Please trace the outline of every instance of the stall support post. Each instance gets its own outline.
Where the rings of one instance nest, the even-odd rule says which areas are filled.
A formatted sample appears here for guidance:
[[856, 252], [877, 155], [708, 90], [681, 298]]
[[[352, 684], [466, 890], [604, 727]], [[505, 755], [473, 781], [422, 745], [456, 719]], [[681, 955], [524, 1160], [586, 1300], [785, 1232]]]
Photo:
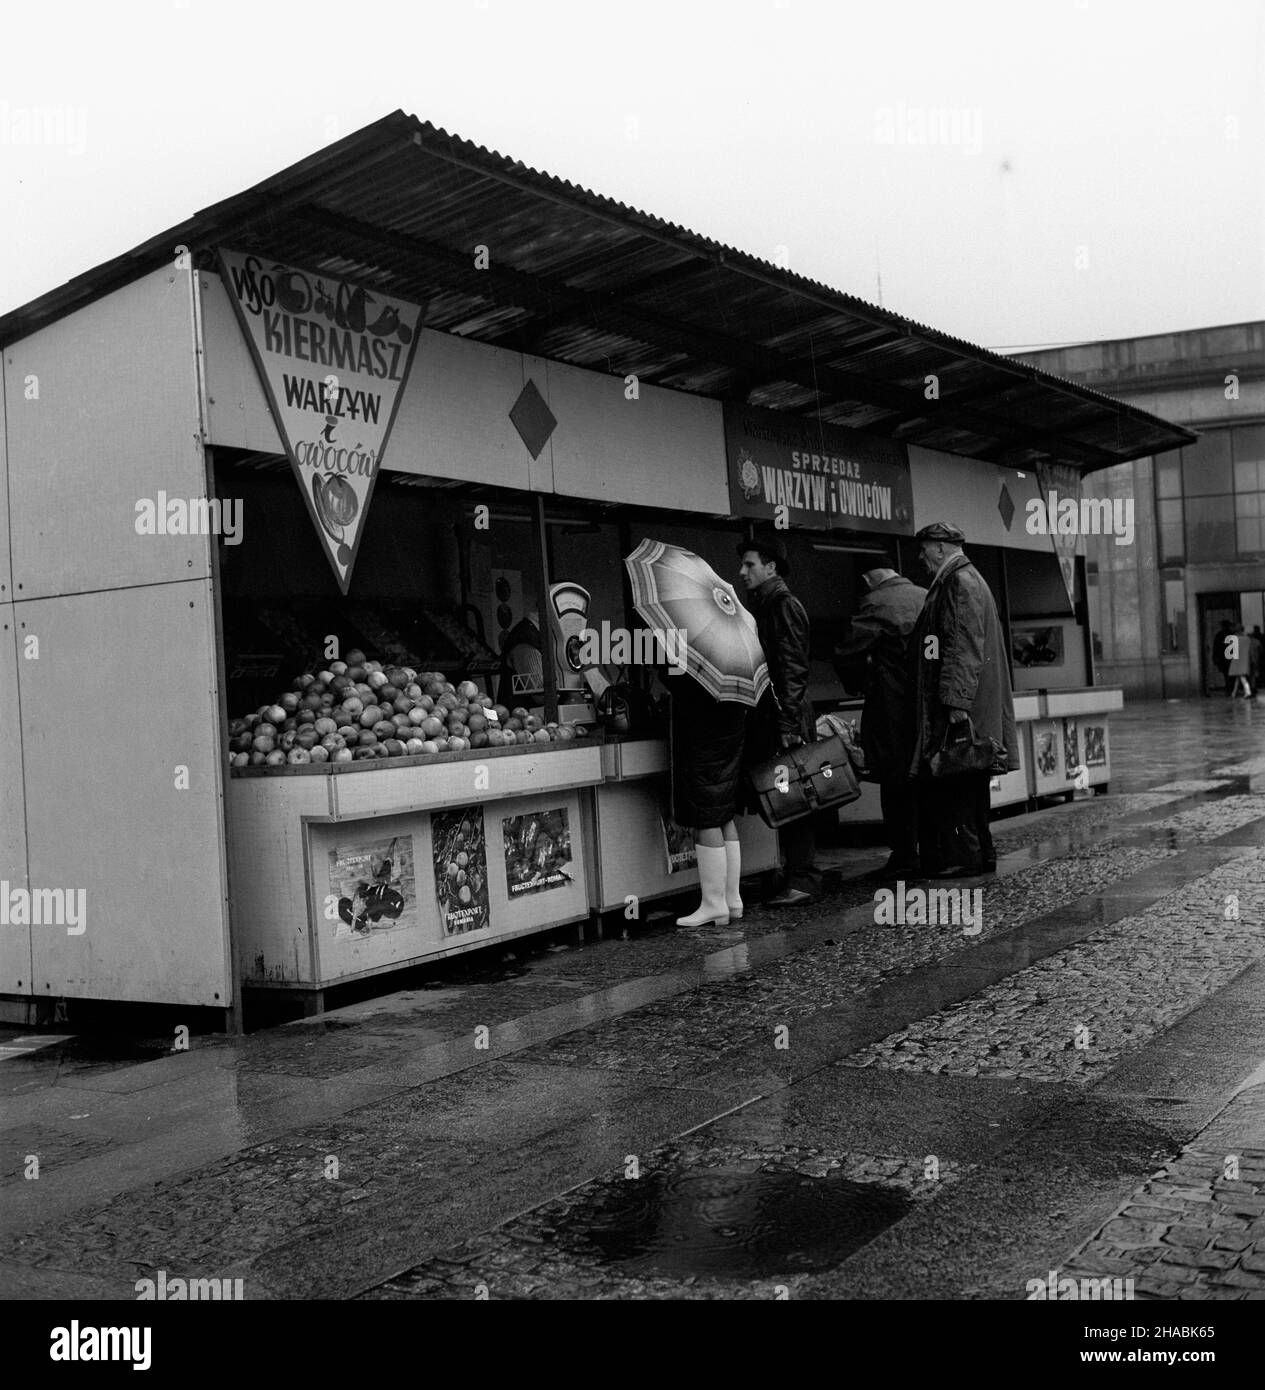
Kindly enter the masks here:
[[531, 496], [532, 520], [531, 528], [533, 557], [538, 588], [538, 612], [540, 620], [540, 629], [545, 711], [546, 722], [555, 722], [558, 716], [557, 680], [553, 657], [553, 630], [549, 620], [547, 608], [550, 583], [544, 496], [534, 492]]

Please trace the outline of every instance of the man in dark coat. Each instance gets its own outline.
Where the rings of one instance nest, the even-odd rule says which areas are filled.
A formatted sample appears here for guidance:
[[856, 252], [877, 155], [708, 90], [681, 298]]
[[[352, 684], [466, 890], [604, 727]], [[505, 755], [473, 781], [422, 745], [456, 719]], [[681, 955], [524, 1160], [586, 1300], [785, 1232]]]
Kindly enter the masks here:
[[[809, 619], [802, 603], [792, 594], [786, 581], [790, 566], [784, 547], [774, 539], [746, 541], [738, 547], [741, 579], [748, 594], [768, 668], [771, 686], [748, 721], [744, 763], [754, 765], [782, 751], [815, 740], [815, 721], [808, 693], [809, 663]], [[769, 901], [774, 907], [807, 903], [820, 892], [821, 880], [815, 861], [815, 837], [811, 815], [781, 828], [779, 837], [786, 866], [785, 891]]]
[[[961, 549], [965, 534], [951, 523], [937, 522], [918, 531], [922, 562], [932, 578], [925, 605], [912, 634], [909, 649], [914, 696], [914, 747], [910, 765], [911, 775], [923, 778], [930, 834], [923, 839], [923, 870], [934, 857], [934, 876], [956, 878], [995, 870], [996, 860], [989, 825], [991, 775], [987, 770], [930, 779], [930, 760], [944, 742], [947, 729], [955, 738], [966, 736], [968, 718], [978, 739], [992, 739], [1003, 748], [1006, 767], [1012, 771], [1020, 766], [1009, 669], [1000, 620], [989, 587]], [[927, 839], [937, 840], [929, 854]]]
[[869, 591], [854, 616], [849, 634], [834, 654], [844, 686], [856, 688], [855, 673], [864, 662], [863, 687], [865, 698], [859, 737], [869, 774], [879, 783], [881, 809], [891, 855], [886, 865], [869, 876], [879, 879], [915, 874], [919, 871], [917, 783], [910, 778], [913, 725], [907, 642], [922, 609], [927, 592], [885, 565], [869, 568], [862, 577]]

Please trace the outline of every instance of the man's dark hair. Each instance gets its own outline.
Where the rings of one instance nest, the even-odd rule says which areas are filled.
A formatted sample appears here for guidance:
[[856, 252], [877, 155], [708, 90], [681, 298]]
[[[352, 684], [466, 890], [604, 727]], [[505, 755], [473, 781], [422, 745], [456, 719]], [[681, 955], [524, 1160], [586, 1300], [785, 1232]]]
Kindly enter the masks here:
[[785, 549], [781, 542], [772, 537], [757, 537], [741, 542], [736, 549], [740, 559], [747, 553], [753, 551], [758, 554], [762, 563], [766, 565], [775, 561], [777, 565], [777, 573], [781, 578], [790, 574], [790, 563]]

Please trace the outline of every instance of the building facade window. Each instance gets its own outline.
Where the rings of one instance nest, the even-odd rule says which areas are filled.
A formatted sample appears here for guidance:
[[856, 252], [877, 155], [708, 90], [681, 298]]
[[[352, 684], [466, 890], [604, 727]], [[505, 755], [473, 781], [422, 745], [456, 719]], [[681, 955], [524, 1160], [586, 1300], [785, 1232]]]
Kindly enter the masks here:
[[[1215, 563], [1238, 558], [1253, 558], [1265, 555], [1265, 426], [1253, 425], [1210, 430], [1195, 444], [1181, 450], [1180, 479], [1175, 478], [1172, 465], [1162, 474], [1157, 460], [1157, 502], [1162, 562], [1171, 563], [1183, 560], [1179, 545], [1184, 546], [1184, 559], [1192, 563]], [[1182, 501], [1175, 501], [1174, 487], [1179, 487]]]
[[1163, 563], [1182, 563], [1185, 558], [1185, 534], [1183, 516], [1182, 475], [1180, 453], [1176, 451], [1156, 457], [1154, 467], [1157, 526], [1161, 558]]

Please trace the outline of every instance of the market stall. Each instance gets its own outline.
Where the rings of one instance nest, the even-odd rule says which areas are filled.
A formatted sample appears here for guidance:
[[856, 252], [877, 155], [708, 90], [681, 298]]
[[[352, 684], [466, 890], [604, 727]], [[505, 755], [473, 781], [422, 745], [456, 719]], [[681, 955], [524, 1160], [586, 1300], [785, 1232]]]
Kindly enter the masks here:
[[[0, 1012], [24, 1020], [55, 999], [148, 1001], [233, 1014], [249, 987], [302, 991], [316, 1008], [331, 985], [616, 910], [694, 885], [688, 844], [665, 816], [667, 750], [660, 730], [602, 724], [594, 684], [569, 659], [564, 621], [624, 634], [636, 627], [621, 562], [645, 537], [684, 547], [732, 577], [738, 544], [759, 524], [783, 532], [813, 624], [812, 694], [821, 709], [844, 701], [830, 653], [856, 604], [855, 561], [890, 546], [912, 576], [911, 535], [925, 520], [956, 519], [1010, 626], [1016, 683], [1036, 734], [1026, 767], [996, 790], [1005, 799], [1083, 764], [1106, 780], [1112, 693], [1096, 690], [1085, 634], [1083, 565], [1075, 545], [1024, 528], [1024, 511], [1055, 476], [1065, 491], [1089, 470], [1182, 444], [1186, 432], [560, 182], [396, 113], [0, 320], [4, 391], [0, 454], [0, 599], [7, 637], [0, 686], [14, 712], [2, 735], [23, 792], [0, 805], [1, 868], [12, 893], [84, 892], [85, 929], [20, 919], [0, 936]], [[777, 865], [777, 838], [749, 817], [742, 827], [745, 873]], [[607, 678], [638, 685], [637, 664], [608, 651], [595, 659]], [[468, 245], [475, 208], [483, 242]]]

